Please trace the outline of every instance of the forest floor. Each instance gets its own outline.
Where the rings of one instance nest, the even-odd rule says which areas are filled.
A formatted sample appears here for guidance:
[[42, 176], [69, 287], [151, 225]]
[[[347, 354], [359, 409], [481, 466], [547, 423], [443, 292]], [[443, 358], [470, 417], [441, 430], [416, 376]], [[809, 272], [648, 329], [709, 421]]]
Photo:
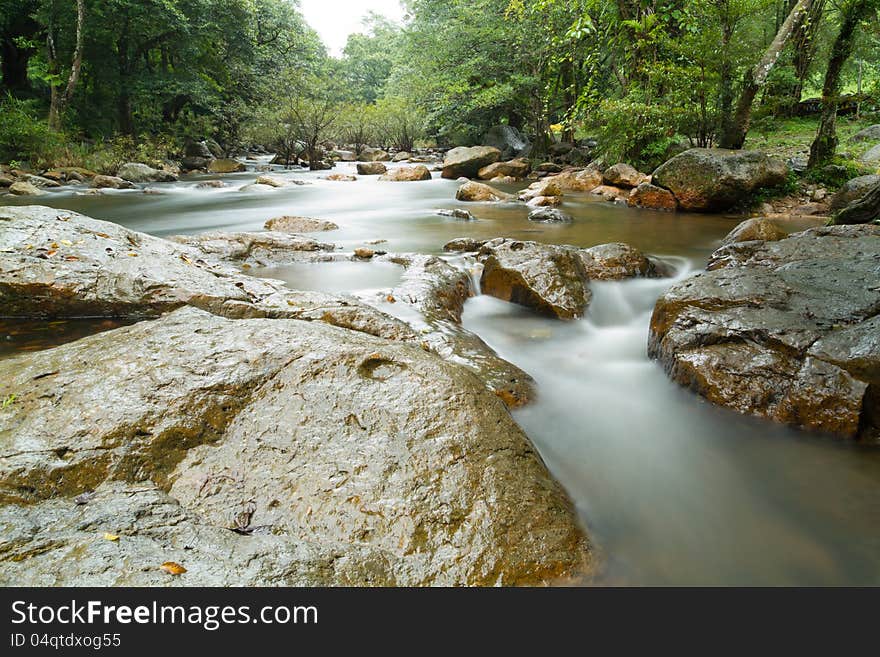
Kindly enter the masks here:
[[[816, 135], [819, 121], [816, 117], [779, 118], [775, 117], [765, 117], [753, 121], [746, 144], [747, 149], [762, 150], [785, 159], [808, 157], [811, 144]], [[871, 142], [856, 143], [848, 141], [852, 136], [864, 128], [880, 122], [880, 118], [875, 114], [862, 116], [859, 120], [854, 117], [838, 117], [837, 129], [839, 141], [838, 155], [845, 160], [855, 160], [871, 146]]]

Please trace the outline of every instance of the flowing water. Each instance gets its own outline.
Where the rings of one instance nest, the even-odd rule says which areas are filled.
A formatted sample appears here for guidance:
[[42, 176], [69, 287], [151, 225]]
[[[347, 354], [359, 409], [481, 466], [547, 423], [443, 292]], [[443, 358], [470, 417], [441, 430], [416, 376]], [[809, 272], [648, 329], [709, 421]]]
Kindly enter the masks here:
[[[527, 310], [483, 295], [467, 302], [463, 322], [503, 356], [536, 377], [539, 399], [513, 414], [574, 500], [607, 564], [600, 582], [619, 584], [723, 584], [880, 585], [880, 452], [823, 436], [804, 433], [718, 409], [672, 383], [646, 355], [649, 318], [656, 298], [675, 280], [636, 280], [593, 284], [594, 299], [584, 320], [565, 323], [539, 317]], [[121, 190], [100, 196], [76, 196], [70, 189], [39, 198], [39, 203], [72, 210], [157, 235], [223, 230], [257, 230], [272, 216], [293, 214], [333, 220], [340, 230], [314, 236], [348, 250], [382, 240], [375, 248], [395, 252], [441, 253], [443, 243], [455, 237], [511, 237], [584, 246], [622, 240], [676, 264], [680, 280], [702, 266], [719, 239], [738, 223], [736, 218], [668, 214], [632, 210], [570, 195], [562, 209], [575, 217], [574, 224], [559, 226], [530, 225], [523, 205], [462, 204], [454, 201], [456, 182], [383, 183], [363, 176], [356, 182], [326, 182], [322, 173], [291, 171], [274, 174], [309, 183], [266, 192], [239, 192], [238, 188], [254, 180], [254, 172], [224, 176], [226, 189], [197, 188], [207, 175], [152, 187], [157, 194]], [[392, 264], [339, 262], [275, 268], [259, 272], [303, 289], [350, 292], [393, 287], [401, 274]], [[0, 325], [0, 340], [36, 348], [50, 344], [19, 326]], [[437, 215], [435, 210], [467, 207], [479, 220], [467, 222]], [[55, 331], [59, 343], [79, 336], [67, 323]], [[4, 198], [0, 202], [24, 204], [34, 200]], [[338, 172], [350, 173], [354, 165], [338, 165]]]

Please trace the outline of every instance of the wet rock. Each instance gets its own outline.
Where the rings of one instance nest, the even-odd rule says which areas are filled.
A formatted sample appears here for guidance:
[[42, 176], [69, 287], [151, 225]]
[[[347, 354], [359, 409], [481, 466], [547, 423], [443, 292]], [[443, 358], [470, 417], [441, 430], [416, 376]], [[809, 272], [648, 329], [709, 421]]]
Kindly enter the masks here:
[[330, 251], [336, 250], [334, 245], [319, 242], [313, 239], [285, 232], [268, 231], [266, 232], [212, 232], [195, 235], [173, 236], [168, 239], [179, 244], [183, 244], [197, 249], [202, 257], [216, 261], [236, 263], [244, 263], [254, 266], [264, 266], [287, 263], [297, 260], [301, 252]]
[[387, 167], [381, 162], [365, 162], [356, 164], [357, 172], [360, 175], [379, 175], [387, 173]]
[[357, 177], [353, 175], [343, 174], [331, 174], [323, 178], [328, 181], [347, 182], [352, 182], [357, 180]]
[[661, 362], [672, 379], [715, 403], [750, 414], [801, 427], [852, 437], [877, 438], [877, 390], [880, 368], [877, 350], [877, 321], [880, 305], [880, 272], [880, 227], [865, 225], [814, 228], [775, 242], [748, 241], [725, 246], [712, 255], [710, 270], [676, 285], [659, 299], [651, 322], [650, 355]]
[[361, 157], [365, 162], [387, 162], [391, 160], [391, 155], [383, 150], [371, 148], [368, 147], [362, 150]]
[[550, 177], [535, 182], [529, 185], [527, 189], [522, 191], [518, 196], [519, 200], [527, 202], [538, 197], [557, 197], [562, 196], [562, 190], [554, 177]]
[[[227, 320], [186, 308], [163, 318], [97, 335], [54, 349], [0, 362], [2, 377], [20, 391], [20, 401], [0, 415], [0, 432], [13, 455], [0, 465], [0, 494], [9, 505], [0, 520], [8, 540], [0, 560], [0, 577], [21, 584], [163, 583], [155, 566], [171, 558], [185, 565], [187, 583], [402, 585], [503, 584], [537, 583], [590, 570], [589, 545], [577, 527], [573, 509], [501, 402], [470, 372], [418, 347], [402, 345], [321, 324], [282, 320]], [[87, 489], [97, 492], [92, 502], [77, 507], [71, 499]], [[110, 529], [122, 537], [110, 547], [93, 537]], [[89, 419], [90, 432], [80, 431], [84, 417]]]
[[788, 166], [782, 161], [757, 151], [693, 148], [677, 155], [659, 167], [653, 174], [653, 184], [668, 189], [673, 193], [682, 209], [692, 211], [724, 211], [746, 201], [752, 193], [760, 189], [784, 184], [788, 175]]
[[603, 178], [601, 171], [597, 168], [593, 166], [584, 169], [568, 171], [553, 176], [550, 180], [562, 191], [585, 193], [590, 192], [594, 189], [602, 184]]
[[629, 195], [629, 192], [617, 187], [615, 187], [608, 185], [601, 185], [590, 191], [592, 195], [601, 197], [607, 201], [615, 201], [619, 199], [627, 199]]
[[550, 173], [560, 173], [563, 171], [563, 167], [561, 165], [551, 162], [545, 162], [536, 166], [534, 170], [537, 172]]
[[423, 165], [417, 165], [409, 167], [398, 167], [391, 170], [380, 177], [381, 181], [403, 182], [424, 181], [430, 181], [432, 177], [430, 170]]
[[354, 257], [358, 259], [368, 260], [373, 258], [375, 254], [375, 251], [371, 249], [363, 247], [359, 247], [354, 250]]
[[647, 176], [640, 172], [630, 165], [625, 163], [618, 163], [608, 168], [603, 174], [603, 183], [611, 186], [628, 189], [634, 188], [647, 181]]
[[668, 211], [675, 211], [677, 208], [677, 202], [673, 194], [667, 190], [656, 186], [650, 183], [644, 182], [639, 184], [636, 188], [632, 190], [627, 198], [627, 204], [631, 207]]
[[589, 279], [607, 281], [639, 277], [646, 278], [658, 278], [667, 275], [664, 267], [648, 257], [639, 250], [625, 243], [609, 243], [578, 251], [586, 274]]
[[290, 183], [283, 179], [267, 175], [261, 175], [256, 178], [254, 185], [266, 185], [275, 188], [280, 188], [288, 186]]
[[456, 200], [467, 202], [498, 202], [512, 200], [512, 196], [483, 183], [468, 181], [461, 185], [457, 191], [456, 196]]
[[134, 189], [135, 185], [127, 180], [114, 176], [100, 175], [96, 175], [92, 180], [91, 184], [93, 188], [102, 189]]
[[196, 188], [204, 189], [207, 188], [224, 188], [228, 186], [225, 182], [218, 180], [209, 180], [207, 181], [199, 182], [196, 186]]
[[571, 216], [555, 208], [549, 207], [544, 207], [531, 211], [528, 216], [529, 221], [540, 223], [570, 223], [574, 220]]
[[458, 238], [448, 241], [443, 248], [445, 252], [478, 252], [489, 240], [483, 240], [466, 237]]
[[39, 188], [28, 182], [19, 181], [11, 184], [8, 189], [10, 194], [18, 196], [39, 196], [47, 194]]
[[463, 221], [476, 221], [476, 219], [469, 211], [461, 209], [454, 209], [450, 210], [446, 209], [437, 210], [437, 215], [454, 218]]
[[485, 243], [478, 254], [484, 266], [480, 286], [483, 293], [533, 309], [540, 313], [561, 319], [573, 319], [581, 316], [591, 297], [586, 274], [576, 249], [514, 240], [505, 238], [499, 238]]
[[39, 188], [56, 188], [60, 187], [60, 183], [57, 181], [46, 177], [29, 174], [24, 177], [25, 182], [27, 182]]
[[397, 153], [393, 156], [391, 161], [395, 163], [402, 162], [408, 160], [413, 157], [411, 153], [406, 151], [402, 151]]
[[834, 195], [831, 200], [830, 206], [832, 210], [841, 210], [851, 203], [860, 199], [871, 189], [880, 183], [880, 175], [867, 175], [854, 178], [846, 182]]
[[9, 187], [14, 184], [17, 180], [13, 177], [2, 173], [0, 173], [0, 188], [4, 188]]
[[222, 158], [212, 160], [207, 167], [208, 172], [212, 173], [223, 174], [233, 173], [246, 171], [246, 166], [242, 163], [233, 159]]
[[562, 197], [558, 196], [537, 196], [526, 201], [528, 206], [537, 208], [544, 207], [554, 207], [560, 205], [563, 201]]
[[387, 260], [405, 268], [401, 283], [391, 291], [391, 298], [395, 300], [395, 309], [401, 302], [416, 309], [422, 319], [410, 323], [423, 339], [423, 344], [447, 361], [456, 363], [474, 372], [483, 383], [510, 408], [524, 405], [534, 397], [534, 381], [528, 374], [501, 358], [477, 336], [462, 328], [461, 319], [465, 301], [474, 293], [469, 272], [434, 256], [417, 255], [387, 256]]
[[253, 183], [240, 187], [238, 191], [246, 193], [266, 193], [273, 192], [276, 188], [271, 185], [257, 183]]
[[267, 221], [264, 226], [266, 230], [287, 233], [308, 233], [330, 231], [339, 229], [338, 225], [329, 221], [297, 216], [282, 216], [273, 218]]
[[168, 182], [174, 182], [178, 180], [178, 176], [168, 172], [155, 169], [145, 164], [139, 163], [126, 163], [121, 166], [117, 173], [118, 177], [133, 183]]
[[478, 177], [483, 180], [491, 180], [497, 177], [502, 177], [523, 178], [528, 175], [531, 169], [529, 161], [523, 157], [509, 161], [492, 163], [478, 170]]
[[722, 241], [723, 246], [736, 243], [756, 240], [765, 241], [777, 241], [783, 239], [787, 236], [786, 232], [770, 219], [763, 217], [755, 217], [747, 220], [741, 223], [728, 234]]
[[[218, 240], [215, 253], [205, 237], [197, 248], [131, 231], [116, 224], [91, 219], [74, 213], [37, 206], [0, 207], [0, 307], [4, 316], [38, 318], [71, 317], [114, 317], [137, 318], [154, 317], [188, 304], [230, 318], [273, 317], [319, 321], [393, 339], [416, 340], [415, 336], [406, 325], [350, 298], [341, 298], [321, 293], [293, 291], [277, 282], [246, 276], [218, 259], [237, 251], [235, 258], [247, 257], [246, 242], [236, 245], [228, 240]], [[286, 249], [274, 254], [289, 261], [310, 253]], [[295, 237], [274, 232], [277, 241]], [[301, 246], [313, 243], [298, 237]]]
[[187, 141], [184, 146], [184, 157], [194, 157], [206, 159], [212, 159], [215, 157], [205, 141]]
[[475, 177], [482, 168], [499, 161], [501, 157], [501, 151], [493, 147], [481, 146], [473, 147], [460, 147], [452, 149], [446, 153], [442, 167], [442, 178], [455, 180], [460, 177]]
[[181, 161], [182, 169], [190, 171], [203, 170], [207, 170], [212, 161], [212, 158], [198, 157], [184, 157]]
[[518, 179], [511, 176], [497, 176], [488, 181], [494, 184], [504, 184], [511, 185], [516, 183]]

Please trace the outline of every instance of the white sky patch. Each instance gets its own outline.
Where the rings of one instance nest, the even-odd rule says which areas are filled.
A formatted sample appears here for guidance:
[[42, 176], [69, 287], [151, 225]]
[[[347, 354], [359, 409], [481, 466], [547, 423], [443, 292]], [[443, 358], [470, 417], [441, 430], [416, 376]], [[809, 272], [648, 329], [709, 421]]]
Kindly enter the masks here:
[[319, 34], [333, 56], [340, 56], [350, 33], [363, 32], [362, 19], [371, 11], [381, 14], [396, 22], [402, 22], [404, 11], [399, 0], [300, 0], [301, 11], [307, 21]]

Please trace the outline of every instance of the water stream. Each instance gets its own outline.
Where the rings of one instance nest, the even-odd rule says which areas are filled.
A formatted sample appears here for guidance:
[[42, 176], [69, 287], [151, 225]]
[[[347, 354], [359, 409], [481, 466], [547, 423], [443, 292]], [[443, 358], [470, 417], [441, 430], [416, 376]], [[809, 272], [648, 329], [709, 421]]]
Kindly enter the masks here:
[[[823, 436], [803, 433], [716, 408], [670, 382], [659, 366], [646, 358], [648, 323], [655, 300], [673, 280], [637, 280], [594, 284], [594, 299], [584, 320], [566, 323], [544, 319], [522, 308], [489, 297], [479, 296], [466, 303], [464, 323], [506, 358], [534, 376], [539, 386], [538, 400], [513, 414], [571, 495], [607, 563], [601, 582], [618, 584], [880, 584], [880, 452]], [[198, 188], [204, 176], [152, 187], [157, 194], [121, 190], [100, 196], [78, 196], [68, 189], [39, 198], [41, 204], [69, 209], [157, 235], [222, 230], [259, 230], [266, 219], [287, 213], [335, 221], [341, 229], [314, 236], [348, 250], [382, 239], [381, 249], [393, 252], [441, 253], [443, 244], [454, 237], [507, 237], [587, 246], [619, 240], [675, 261], [681, 279], [697, 268], [738, 219], [631, 210], [569, 195], [562, 209], [575, 217], [575, 223], [563, 226], [530, 225], [523, 205], [460, 204], [454, 200], [456, 182], [384, 183], [370, 177], [347, 183], [322, 180], [324, 173], [278, 172], [274, 175], [309, 183], [266, 192], [243, 193], [237, 189], [255, 179], [253, 171], [224, 177], [226, 189]], [[391, 265], [337, 263], [293, 266], [263, 273], [302, 288], [346, 293], [393, 286], [400, 274]], [[467, 223], [436, 214], [436, 209], [467, 207], [479, 220]], [[2, 197], [0, 203], [27, 204], [35, 200]], [[337, 172], [351, 173], [354, 165], [337, 166]], [[33, 346], [18, 330], [16, 340]]]

